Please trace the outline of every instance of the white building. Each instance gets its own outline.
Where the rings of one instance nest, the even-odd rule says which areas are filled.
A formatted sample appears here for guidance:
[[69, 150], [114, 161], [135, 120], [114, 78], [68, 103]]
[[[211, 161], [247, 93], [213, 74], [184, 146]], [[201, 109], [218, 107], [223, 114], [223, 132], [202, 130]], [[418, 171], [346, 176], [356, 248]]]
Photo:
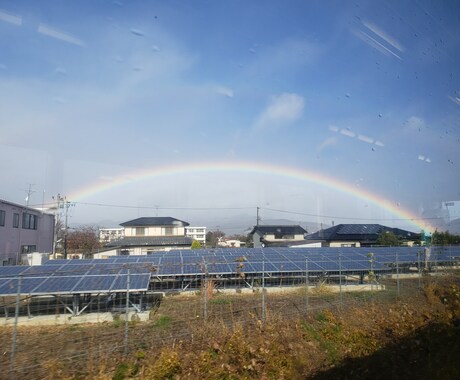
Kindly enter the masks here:
[[54, 230], [55, 219], [54, 215], [45, 213], [33, 208], [0, 200], [0, 266], [19, 264], [22, 254], [26, 254], [36, 252], [51, 254], [53, 250]]
[[123, 237], [119, 239], [111, 241], [104, 245], [104, 250], [94, 255], [94, 258], [104, 258], [115, 255], [145, 255], [160, 251], [168, 251], [174, 249], [191, 249], [192, 239], [185, 235], [185, 229], [190, 223], [170, 217], [141, 217], [119, 224], [124, 228]]
[[185, 228], [185, 234], [186, 236], [198, 241], [204, 248], [206, 244], [206, 227], [196, 227], [188, 226], [186, 227]]

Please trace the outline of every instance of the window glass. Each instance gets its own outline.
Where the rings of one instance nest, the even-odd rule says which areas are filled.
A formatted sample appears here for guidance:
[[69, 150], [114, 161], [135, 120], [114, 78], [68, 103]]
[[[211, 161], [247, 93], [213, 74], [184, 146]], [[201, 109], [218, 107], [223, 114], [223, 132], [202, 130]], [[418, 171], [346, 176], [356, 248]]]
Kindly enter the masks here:
[[[460, 2], [423, 0], [289, 1], [270, 0], [118, 1], [26, 1], [4, 0], [0, 2], [0, 126], [0, 198], [27, 209], [19, 223], [23, 228], [52, 230], [27, 207], [55, 214], [61, 231], [85, 225], [113, 228], [139, 217], [174, 217], [193, 226], [205, 226], [208, 231], [222, 231], [228, 236], [246, 234], [256, 225], [300, 225], [310, 233], [344, 224], [377, 224], [417, 233], [439, 230], [460, 234], [460, 67], [459, 63]], [[0, 225], [11, 227], [9, 212], [0, 215]]]
[[18, 228], [19, 226], [19, 215], [18, 213], [14, 213], [13, 216], [13, 226], [14, 228]]

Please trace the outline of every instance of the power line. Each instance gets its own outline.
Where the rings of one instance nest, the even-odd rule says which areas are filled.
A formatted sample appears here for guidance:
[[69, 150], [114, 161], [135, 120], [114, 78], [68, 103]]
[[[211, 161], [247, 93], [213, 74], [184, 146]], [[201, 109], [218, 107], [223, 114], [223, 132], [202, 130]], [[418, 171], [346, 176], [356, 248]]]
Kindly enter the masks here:
[[[254, 206], [238, 207], [168, 207], [148, 206], [140, 206], [116, 204], [95, 203], [87, 202], [71, 202], [75, 205], [80, 205], [102, 207], [122, 208], [129, 209], [155, 210], [156, 214], [158, 210], [199, 211], [214, 211], [237, 210], [256, 210], [257, 214], [257, 220], [261, 222], [260, 213], [259, 215], [260, 210], [264, 210], [274, 212], [296, 215], [327, 219], [349, 220], [372, 221], [419, 221], [438, 220], [442, 220], [442, 217], [430, 217], [408, 218], [374, 218], [352, 217], [333, 215], [325, 215], [278, 209]], [[41, 205], [33, 205], [31, 207], [36, 207]]]
[[431, 217], [409, 218], [367, 218], [351, 217], [347, 217], [331, 215], [324, 215], [305, 213], [285, 210], [266, 208], [261, 208], [261, 209], [269, 211], [285, 213], [297, 215], [316, 217], [322, 218], [335, 219], [353, 220], [376, 221], [405, 221], [428, 220], [435, 220], [444, 219], [441, 217]]
[[197, 211], [204, 210], [202, 211], [213, 210], [252, 210], [257, 207], [197, 207], [169, 207], [147, 206], [120, 205], [108, 204], [97, 203], [81, 202], [72, 202], [76, 204], [103, 207], [125, 208], [136, 209], [161, 210], [193, 210]]

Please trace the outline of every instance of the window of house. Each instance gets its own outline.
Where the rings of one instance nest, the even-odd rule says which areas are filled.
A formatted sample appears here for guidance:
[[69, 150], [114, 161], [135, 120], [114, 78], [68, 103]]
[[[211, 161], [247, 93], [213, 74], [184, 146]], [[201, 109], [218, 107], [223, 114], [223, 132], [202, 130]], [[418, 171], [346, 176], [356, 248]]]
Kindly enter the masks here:
[[173, 235], [174, 229], [173, 227], [165, 227], [165, 235]]
[[30, 214], [28, 213], [24, 213], [23, 215], [22, 228], [25, 229], [31, 229], [36, 230], [37, 228], [38, 223], [38, 219], [37, 215]]
[[36, 252], [36, 245], [22, 245], [21, 248], [21, 253], [27, 253]]
[[18, 213], [14, 213], [13, 216], [13, 228], [18, 228], [19, 226], [19, 215]]
[[0, 211], [0, 226], [4, 226], [5, 224], [5, 215], [6, 215], [5, 211], [1, 210]]
[[146, 228], [144, 227], [136, 227], [135, 230], [135, 235], [138, 236], [145, 236], [146, 232]]
[[277, 239], [281, 239], [283, 238], [283, 234], [281, 230], [281, 229], [278, 228], [278, 230], [277, 228], [274, 234], [274, 238]]

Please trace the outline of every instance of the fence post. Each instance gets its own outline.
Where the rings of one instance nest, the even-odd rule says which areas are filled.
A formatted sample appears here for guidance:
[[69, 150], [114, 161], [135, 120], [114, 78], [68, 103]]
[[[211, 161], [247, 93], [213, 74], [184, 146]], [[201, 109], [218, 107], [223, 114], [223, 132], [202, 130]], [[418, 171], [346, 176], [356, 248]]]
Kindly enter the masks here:
[[421, 273], [422, 275], [421, 266], [421, 252], [422, 251], [418, 250], [418, 286], [420, 290], [421, 288]]
[[202, 287], [203, 289], [203, 320], [206, 321], [208, 312], [207, 308], [208, 288], [208, 273], [207, 264], [205, 261], [204, 266], [204, 283]]
[[397, 290], [397, 295], [399, 298], [400, 294], [400, 286], [399, 269], [399, 255], [397, 251], [396, 253], [396, 272]]
[[265, 321], [266, 316], [265, 293], [265, 259], [263, 259], [262, 266], [262, 321]]
[[343, 302], [342, 283], [342, 255], [343, 254], [339, 253], [339, 284], [340, 300], [341, 305]]
[[375, 276], [374, 271], [374, 265], [373, 267], [374, 261], [374, 254], [372, 253], [368, 253], [367, 257], [369, 258], [370, 268], [368, 278], [370, 282], [371, 292], [373, 292], [373, 284]]
[[18, 281], [16, 300], [15, 309], [15, 317], [13, 331], [12, 342], [12, 346], [10, 358], [10, 378], [13, 379], [15, 378], [14, 373], [15, 362], [15, 358], [17, 339], [17, 329], [19, 313], [20, 296], [21, 292], [22, 282], [22, 276], [19, 276]]
[[307, 316], [309, 309], [309, 283], [308, 264], [308, 258], [306, 258], [305, 261], [305, 312]]
[[129, 331], [129, 301], [130, 281], [130, 271], [128, 268], [127, 275], [127, 288], [126, 295], [125, 316], [125, 326], [124, 347], [124, 353], [126, 357], [128, 353]]

